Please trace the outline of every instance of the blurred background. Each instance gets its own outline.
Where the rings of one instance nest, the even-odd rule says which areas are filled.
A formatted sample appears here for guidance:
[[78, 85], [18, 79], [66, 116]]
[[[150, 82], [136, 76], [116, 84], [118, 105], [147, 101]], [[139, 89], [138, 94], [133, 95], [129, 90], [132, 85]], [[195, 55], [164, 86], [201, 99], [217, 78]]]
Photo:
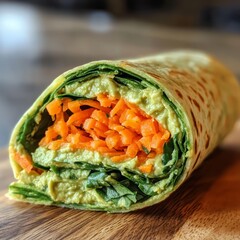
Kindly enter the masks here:
[[0, 1], [0, 110], [1, 114], [0, 127], [0, 146], [7, 146], [11, 131], [19, 118], [43, 90], [57, 76], [69, 69], [92, 60], [107, 59], [115, 59], [135, 57], [177, 49], [196, 49], [206, 51], [215, 55], [231, 68], [238, 78], [240, 77], [240, 0], [203, 0], [199, 1], [187, 0], [66, 0], [53, 0], [9, 1]]

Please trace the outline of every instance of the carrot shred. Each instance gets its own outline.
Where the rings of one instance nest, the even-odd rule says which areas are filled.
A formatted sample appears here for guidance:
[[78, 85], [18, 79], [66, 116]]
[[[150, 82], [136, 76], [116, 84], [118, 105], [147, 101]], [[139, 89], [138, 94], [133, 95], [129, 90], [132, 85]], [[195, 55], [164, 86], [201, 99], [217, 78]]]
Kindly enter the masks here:
[[55, 140], [51, 142], [48, 144], [48, 148], [51, 150], [58, 150], [64, 143], [65, 142], [61, 139], [57, 139], [59, 140]]
[[95, 128], [90, 132], [94, 132], [97, 137], [100, 138], [106, 138], [107, 135], [105, 134], [106, 133], [101, 130], [102, 129]]
[[102, 107], [98, 101], [90, 100], [76, 100], [80, 102], [80, 107], [83, 106], [90, 106], [90, 107], [98, 109], [108, 113], [108, 112], [111, 110], [105, 107]]
[[62, 101], [59, 99], [55, 99], [47, 105], [46, 108], [48, 112], [51, 116], [55, 115], [61, 112], [61, 107]]
[[106, 107], [111, 107], [112, 104], [114, 99], [107, 96], [108, 95], [102, 94], [98, 94], [97, 96], [97, 100], [99, 101], [101, 106]]
[[75, 126], [80, 126], [84, 122], [86, 118], [90, 117], [92, 113], [94, 110], [91, 108], [86, 110], [80, 111], [75, 113], [70, 116], [67, 122], [67, 125], [70, 125], [74, 123]]
[[72, 101], [68, 98], [64, 98], [63, 100], [62, 98], [62, 104], [63, 102], [62, 108], [63, 112], [67, 111], [69, 109], [68, 104], [68, 103]]
[[54, 126], [51, 126], [46, 130], [45, 135], [45, 143], [48, 143], [53, 140], [57, 138], [58, 134], [53, 127]]
[[14, 152], [14, 160], [25, 170], [26, 170], [27, 173], [30, 173], [32, 171], [33, 167], [32, 161], [30, 156], [26, 155], [21, 155], [20, 153], [16, 152]]
[[151, 120], [153, 119], [146, 119], [148, 120], [144, 120], [141, 125], [141, 132], [142, 136], [147, 136], [155, 134], [156, 132], [155, 126], [153, 121]]
[[95, 125], [97, 121], [95, 119], [89, 118], [85, 120], [83, 124], [83, 129], [84, 129], [88, 132], [93, 129], [94, 129]]
[[129, 156], [126, 156], [124, 153], [124, 155], [115, 156], [111, 157], [111, 160], [116, 163], [123, 162], [125, 160], [127, 160], [125, 159]]
[[142, 165], [138, 167], [139, 170], [144, 173], [150, 173], [152, 171], [153, 167], [153, 165], [152, 164], [148, 164], [146, 165]]
[[126, 153], [123, 151], [113, 151], [111, 152], [106, 152], [105, 155], [111, 157], [123, 155]]
[[100, 147], [106, 147], [106, 142], [103, 140], [99, 140], [101, 139], [97, 140], [93, 140], [90, 144], [93, 149], [96, 149]]
[[166, 130], [165, 129], [164, 135], [163, 133], [162, 139], [167, 140], [170, 138], [170, 132]]
[[68, 127], [65, 121], [61, 120], [57, 122], [54, 124], [54, 131], [63, 138], [66, 138], [68, 134]]
[[162, 134], [160, 133], [156, 133], [158, 134], [154, 134], [151, 141], [151, 148], [155, 149], [160, 148], [164, 145], [165, 141], [166, 140], [162, 139]]
[[114, 149], [112, 148], [116, 147], [119, 142], [121, 137], [120, 136], [117, 132], [113, 132], [112, 134], [107, 135], [106, 139], [105, 140], [107, 145], [109, 149]]
[[98, 110], [94, 110], [91, 115], [91, 119], [92, 118], [106, 125], [108, 125], [108, 119], [106, 113], [102, 112], [104, 111]]
[[136, 135], [134, 132], [126, 128], [123, 130], [122, 130], [119, 132], [121, 136], [121, 141], [123, 145], [127, 145], [131, 144], [133, 139]]
[[137, 165], [140, 166], [146, 162], [147, 158], [147, 154], [144, 152], [139, 152], [137, 156], [138, 157], [137, 160]]
[[139, 141], [141, 142], [143, 150], [146, 148], [148, 152], [149, 151], [150, 153], [151, 149], [151, 142], [152, 136], [144, 136], [146, 137], [142, 137]]
[[137, 144], [135, 143], [130, 144], [127, 148], [126, 155], [132, 158], [136, 157], [137, 154], [139, 149], [138, 148]]
[[124, 111], [121, 115], [119, 119], [119, 122], [122, 124], [124, 121], [132, 119], [137, 116], [135, 114], [132, 110], [129, 109], [128, 109], [124, 110]]
[[72, 101], [68, 102], [68, 108], [72, 113], [76, 113], [80, 111], [81, 110], [80, 107], [80, 102], [78, 101]]
[[123, 99], [121, 98], [117, 103], [114, 108], [110, 111], [110, 117], [112, 117], [121, 111], [125, 108], [125, 103]]

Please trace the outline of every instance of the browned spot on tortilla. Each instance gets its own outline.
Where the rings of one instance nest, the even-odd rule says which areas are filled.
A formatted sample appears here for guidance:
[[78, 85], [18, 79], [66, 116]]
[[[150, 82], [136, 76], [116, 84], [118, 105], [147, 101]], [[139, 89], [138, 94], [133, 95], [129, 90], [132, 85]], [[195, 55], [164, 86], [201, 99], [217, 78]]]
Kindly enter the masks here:
[[159, 79], [160, 79], [160, 76], [151, 72], [147, 72], [147, 74], [148, 74], [154, 78]]
[[199, 126], [200, 128], [200, 132], [202, 132], [202, 124], [200, 122]]
[[193, 121], [195, 129], [196, 129], [197, 135], [199, 135], [199, 132], [197, 127], [197, 123], [193, 113], [192, 110], [190, 110]]
[[191, 86], [190, 87], [193, 92], [195, 92], [195, 94], [199, 93]]
[[195, 154], [197, 154], [197, 142], [196, 138], [194, 144], [195, 150]]
[[182, 99], [183, 99], [183, 96], [180, 91], [176, 89], [177, 90], [175, 90], [178, 96]]
[[199, 112], [200, 110], [200, 106], [197, 101], [189, 96], [188, 95], [188, 99], [192, 102], [194, 103], [194, 104], [198, 109]]
[[205, 146], [205, 148], [206, 150], [209, 146], [210, 138], [208, 134], [207, 133], [207, 138]]
[[171, 75], [180, 75], [185, 76], [190, 75], [188, 73], [183, 71], [177, 70], [170, 70], [169, 73]]
[[215, 100], [215, 99], [214, 95], [212, 91], [209, 91], [210, 94], [213, 100]]
[[201, 77], [201, 80], [205, 83], [207, 83], [206, 79], [203, 77]]
[[211, 120], [211, 112], [209, 110], [208, 115], [208, 120]]
[[192, 98], [189, 96], [187, 96], [190, 102], [191, 100], [192, 102]]
[[207, 91], [205, 87], [201, 82], [197, 81], [197, 84], [204, 90], [206, 97], [208, 95]]
[[194, 99], [192, 99], [192, 100], [194, 104], [198, 109], [200, 112], [200, 106], [196, 100]]
[[200, 151], [197, 156], [196, 160], [193, 166], [193, 170], [194, 169], [198, 161], [200, 156]]
[[204, 99], [201, 95], [201, 94], [198, 93], [198, 95], [202, 102], [204, 103]]
[[202, 102], [204, 103], [204, 99], [199, 92], [198, 92], [192, 87], [190, 87], [195, 94], [198, 95]]

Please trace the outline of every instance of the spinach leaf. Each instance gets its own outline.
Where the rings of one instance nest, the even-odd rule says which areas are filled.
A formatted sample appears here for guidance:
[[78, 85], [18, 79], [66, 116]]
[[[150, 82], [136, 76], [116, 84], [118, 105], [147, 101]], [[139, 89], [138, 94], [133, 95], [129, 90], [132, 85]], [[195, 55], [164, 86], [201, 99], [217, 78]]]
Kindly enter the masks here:
[[22, 197], [30, 200], [41, 201], [52, 201], [50, 197], [46, 194], [42, 192], [29, 187], [24, 186], [20, 184], [16, 184], [16, 183], [14, 184], [9, 186], [9, 190], [11, 194], [21, 195]]
[[172, 137], [170, 140], [170, 141], [165, 143], [164, 146], [164, 151], [163, 151], [164, 153], [162, 157], [162, 162], [164, 165], [168, 164], [166, 163], [172, 159], [172, 154], [174, 150], [174, 141]]
[[38, 163], [33, 163], [33, 166], [40, 169], [47, 171], [50, 169], [50, 168], [42, 165]]
[[60, 94], [56, 97], [59, 98], [71, 98], [73, 100], [86, 100], [91, 99], [83, 96], [81, 96], [77, 95], [68, 93], [62, 93], [64, 94]]
[[17, 141], [22, 144], [29, 153], [34, 152], [35, 150], [38, 146], [39, 141], [44, 137], [45, 130], [51, 125], [52, 125], [52, 120], [50, 116], [45, 109], [42, 114], [40, 123], [37, 125], [34, 119], [37, 114], [37, 110], [33, 115], [29, 115], [25, 122], [23, 124], [19, 131], [19, 135], [18, 136]]
[[139, 189], [146, 195], [151, 196], [153, 196], [157, 194], [154, 190], [153, 192], [153, 186], [154, 186], [153, 184], [141, 183], [139, 184], [138, 185]]
[[112, 201], [114, 204], [119, 205], [124, 205], [124, 207], [128, 207], [132, 204], [137, 202], [137, 192], [134, 192], [129, 189], [119, 182], [113, 179], [107, 181], [110, 183], [110, 186], [104, 187], [100, 189], [96, 189], [97, 193], [104, 198], [105, 201]]
[[137, 186], [137, 192], [144, 196], [152, 196], [156, 194], [156, 192], [154, 192], [152, 187], [156, 184], [155, 183], [161, 180], [162, 179], [158, 178], [151, 179], [135, 173], [129, 173], [131, 172], [124, 170], [126, 171], [122, 171], [122, 175], [126, 177], [127, 178], [132, 181], [131, 184]]
[[90, 174], [87, 179], [87, 184], [85, 185], [89, 188], [98, 188], [104, 186], [109, 186], [109, 184], [106, 180], [106, 179], [108, 175], [104, 172], [94, 172]]
[[97, 165], [92, 164], [85, 162], [75, 162], [74, 165], [75, 163], [78, 167], [79, 168], [85, 170], [96, 170], [102, 172], [106, 172], [107, 169], [101, 164]]
[[141, 85], [141, 81], [140, 83], [136, 81], [132, 80], [128, 78], [125, 78], [119, 77], [118, 76], [113, 79], [118, 83], [122, 84], [126, 86], [132, 87], [138, 89], [142, 89], [146, 88], [145, 86]]

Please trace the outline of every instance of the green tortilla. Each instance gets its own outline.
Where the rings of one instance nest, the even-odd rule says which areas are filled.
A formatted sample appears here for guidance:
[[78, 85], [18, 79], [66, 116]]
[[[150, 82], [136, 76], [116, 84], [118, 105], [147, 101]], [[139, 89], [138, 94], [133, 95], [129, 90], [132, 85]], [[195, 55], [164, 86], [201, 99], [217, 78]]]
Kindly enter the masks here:
[[[137, 59], [113, 61], [96, 61], [75, 68], [64, 73], [55, 79], [50, 85], [39, 97], [22, 117], [14, 129], [11, 138], [9, 148], [11, 165], [17, 181], [10, 185], [8, 196], [13, 199], [37, 204], [52, 205], [80, 209], [114, 212], [126, 212], [146, 207], [161, 202], [177, 189], [203, 161], [223, 139], [232, 128], [239, 115], [240, 92], [238, 83], [232, 73], [211, 56], [200, 52], [181, 51], [162, 54], [155, 56]], [[57, 150], [50, 150], [39, 146], [39, 142], [43, 137], [46, 130], [53, 122], [46, 109], [46, 105], [57, 98], [86, 99], [95, 99], [98, 93], [105, 93], [118, 97], [122, 97], [135, 104], [141, 109], [161, 123], [171, 134], [171, 139], [164, 144], [163, 152], [151, 160], [154, 164], [156, 170], [150, 174], [140, 172], [136, 167], [136, 158], [127, 160], [123, 163], [114, 163], [108, 158], [99, 153], [83, 149], [79, 150], [73, 150], [67, 146]], [[17, 162], [15, 152], [28, 157], [32, 162], [35, 169], [42, 169], [38, 172], [27, 172]]]

